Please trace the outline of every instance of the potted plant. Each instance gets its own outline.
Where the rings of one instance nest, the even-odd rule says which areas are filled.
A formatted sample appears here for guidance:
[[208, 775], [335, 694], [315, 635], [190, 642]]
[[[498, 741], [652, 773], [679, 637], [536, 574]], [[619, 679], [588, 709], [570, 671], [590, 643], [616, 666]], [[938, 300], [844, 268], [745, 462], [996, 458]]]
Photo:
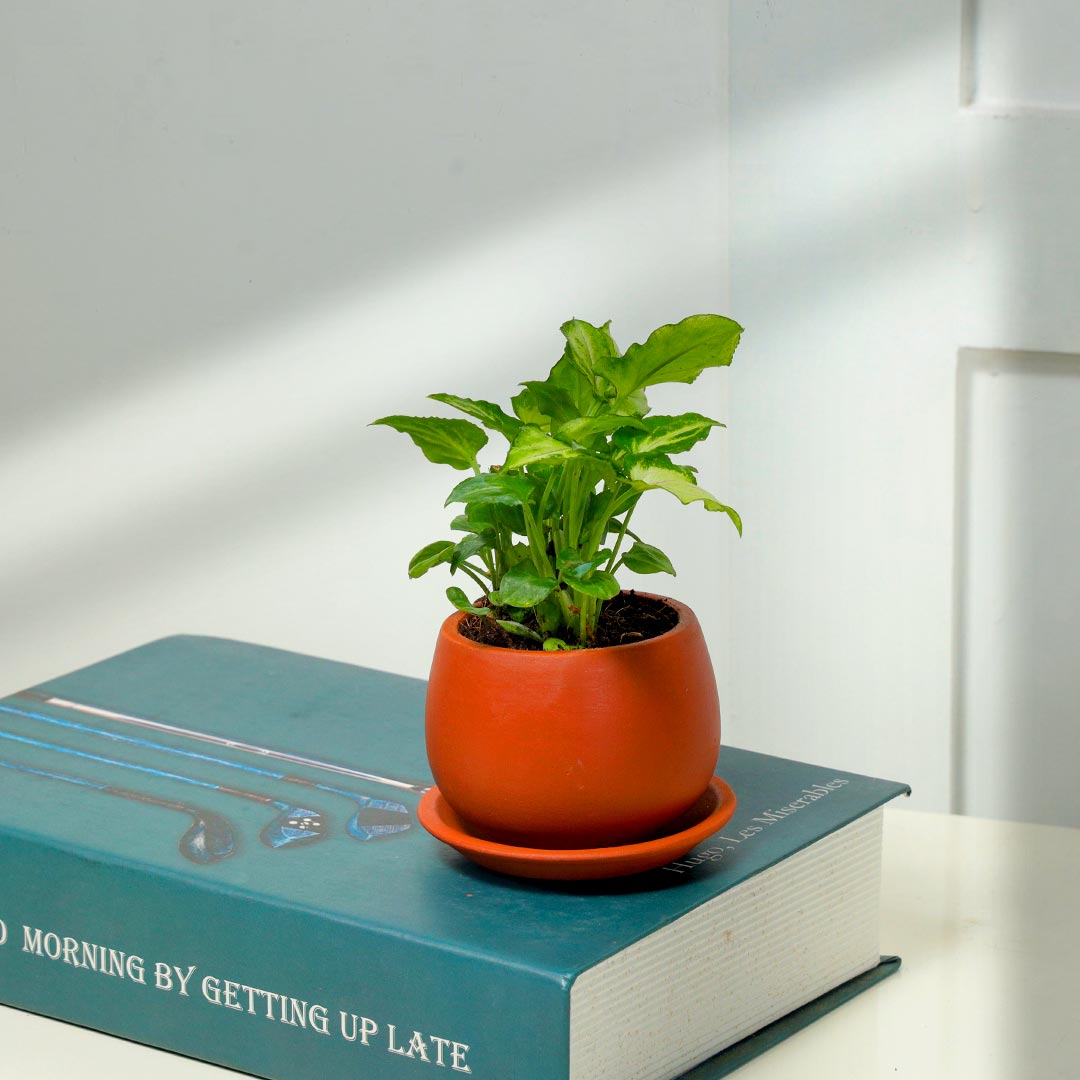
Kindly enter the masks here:
[[[719, 315], [696, 315], [655, 330], [644, 342], [620, 351], [608, 330], [575, 318], [560, 327], [567, 344], [544, 380], [523, 382], [508, 411], [491, 402], [437, 392], [432, 398], [474, 419], [390, 415], [374, 421], [408, 435], [430, 461], [471, 473], [452, 489], [444, 504], [459, 511], [449, 525], [461, 538], [436, 540], [413, 555], [408, 574], [416, 579], [441, 564], [470, 583], [473, 599], [458, 585], [446, 590], [455, 609], [438, 633], [425, 712], [428, 756], [439, 791], [470, 831], [503, 844], [576, 849], [633, 843], [655, 834], [696, 802], [710, 783], [719, 748], [720, 722], [714, 675], [703, 636], [691, 608], [671, 599], [620, 589], [618, 571], [676, 573], [667, 555], [641, 538], [630, 525], [643, 494], [654, 489], [727, 516], [741, 533], [739, 515], [699, 485], [695, 468], [673, 461], [722, 424], [696, 412], [652, 416], [645, 390], [660, 383], [692, 383], [704, 369], [729, 365], [742, 329]], [[501, 460], [482, 468], [479, 458], [491, 431], [508, 444]]]

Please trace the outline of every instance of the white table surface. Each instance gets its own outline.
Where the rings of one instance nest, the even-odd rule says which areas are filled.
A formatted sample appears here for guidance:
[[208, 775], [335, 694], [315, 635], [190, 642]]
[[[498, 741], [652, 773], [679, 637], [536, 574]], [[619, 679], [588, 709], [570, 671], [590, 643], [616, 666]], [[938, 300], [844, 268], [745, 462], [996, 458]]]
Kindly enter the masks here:
[[[1008, 823], [892, 809], [886, 811], [881, 949], [904, 957], [901, 971], [743, 1068], [739, 1080], [786, 1080], [810, 1077], [879, 1080], [908, 1077], [921, 1080], [1076, 1080], [1080, 1075], [1080, 996], [1075, 985], [1080, 969], [1080, 830]], [[239, 1074], [0, 1006], [0, 1075], [18, 1080], [54, 1080], [59, 1076], [90, 1080], [210, 1080]]]

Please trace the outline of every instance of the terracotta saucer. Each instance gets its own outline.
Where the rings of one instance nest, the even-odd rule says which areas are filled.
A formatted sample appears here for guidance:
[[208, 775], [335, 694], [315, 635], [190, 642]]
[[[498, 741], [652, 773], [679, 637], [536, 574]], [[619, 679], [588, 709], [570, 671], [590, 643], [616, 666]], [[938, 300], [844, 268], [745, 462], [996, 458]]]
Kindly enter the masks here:
[[552, 849], [522, 847], [494, 842], [471, 834], [437, 789], [432, 787], [422, 798], [418, 808], [418, 818], [427, 831], [474, 862], [486, 868], [515, 876], [549, 880], [582, 880], [618, 877], [657, 868], [680, 858], [701, 842], [722, 828], [730, 819], [736, 807], [736, 796], [726, 782], [715, 775], [696, 805], [674, 822], [670, 833], [644, 842], [600, 848]]

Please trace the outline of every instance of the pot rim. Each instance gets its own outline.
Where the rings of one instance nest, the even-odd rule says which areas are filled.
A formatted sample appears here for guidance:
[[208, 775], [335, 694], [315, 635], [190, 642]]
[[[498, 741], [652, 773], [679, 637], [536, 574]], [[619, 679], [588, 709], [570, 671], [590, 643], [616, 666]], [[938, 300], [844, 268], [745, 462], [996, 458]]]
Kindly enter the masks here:
[[[670, 597], [637, 590], [622, 590], [623, 593], [633, 592], [637, 595], [663, 602], [674, 609], [679, 617], [675, 625], [661, 634], [639, 641], [588, 649], [552, 650], [515, 649], [474, 641], [458, 632], [458, 625], [467, 613], [460, 611], [452, 612], [441, 624], [439, 636], [457, 647], [519, 657], [569, 658], [600, 654], [609, 655], [616, 652], [643, 648], [662, 640], [670, 640], [672, 636], [686, 631], [697, 622], [694, 612], [687, 604]], [[524, 660], [521, 662], [536, 662], [533, 660]]]

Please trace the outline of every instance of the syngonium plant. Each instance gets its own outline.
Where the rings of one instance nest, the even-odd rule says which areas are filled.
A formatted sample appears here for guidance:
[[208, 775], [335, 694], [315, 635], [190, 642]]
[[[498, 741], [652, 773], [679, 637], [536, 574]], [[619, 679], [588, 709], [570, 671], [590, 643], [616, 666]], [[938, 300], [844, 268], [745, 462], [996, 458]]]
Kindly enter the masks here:
[[[741, 534], [739, 514], [697, 484], [696, 468], [671, 460], [707, 437], [720, 423], [696, 412], [651, 416], [645, 389], [663, 383], [692, 383], [704, 369], [729, 365], [743, 328], [728, 318], [703, 313], [657, 329], [643, 342], [620, 352], [609, 331], [610, 322], [598, 327], [574, 318], [560, 328], [567, 341], [561, 357], [543, 381], [526, 381], [511, 402], [513, 416], [494, 403], [437, 392], [429, 397], [480, 421], [483, 427], [458, 418], [389, 416], [373, 421], [407, 434], [430, 461], [473, 473], [454, 487], [444, 504], [464, 507], [449, 526], [463, 538], [434, 541], [418, 551], [409, 564], [409, 577], [418, 578], [441, 563], [471, 579], [484, 595], [474, 604], [456, 585], [446, 589], [449, 600], [461, 611], [496, 620], [503, 629], [556, 650], [593, 645], [602, 604], [622, 591], [615, 575], [623, 567], [636, 573], [675, 572], [668, 556], [630, 530], [630, 520], [644, 492], [655, 489], [667, 491], [685, 505], [700, 501], [706, 510], [725, 513]], [[490, 441], [484, 427], [503, 437], [509, 445], [504, 459], [483, 469], [477, 456]]]

